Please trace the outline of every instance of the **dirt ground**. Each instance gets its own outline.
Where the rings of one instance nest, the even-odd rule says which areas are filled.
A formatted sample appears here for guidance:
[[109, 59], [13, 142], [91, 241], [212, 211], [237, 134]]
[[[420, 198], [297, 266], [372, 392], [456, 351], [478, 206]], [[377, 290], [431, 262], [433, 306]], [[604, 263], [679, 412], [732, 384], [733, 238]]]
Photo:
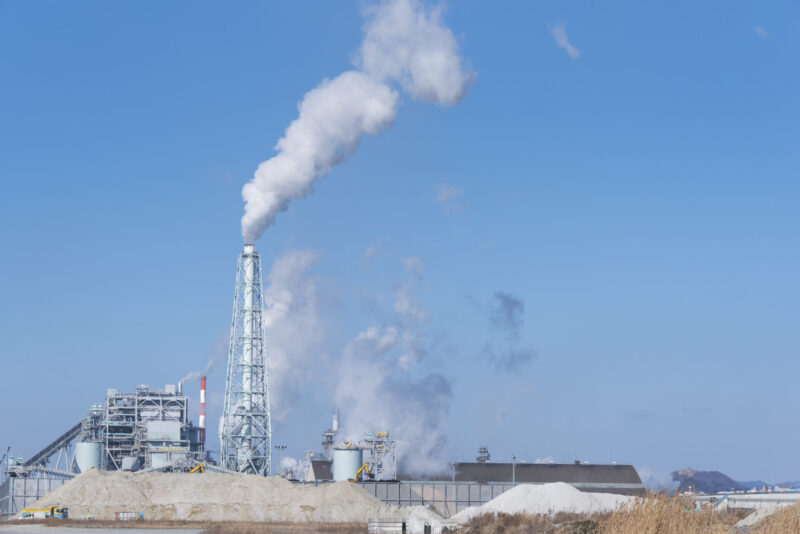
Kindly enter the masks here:
[[0, 534], [55, 534], [63, 529], [68, 529], [69, 534], [112, 534], [122, 530], [127, 534], [290, 534], [365, 534], [367, 529], [365, 524], [336, 523], [303, 523], [211, 522], [181, 521], [114, 521], [69, 519], [65, 520], [29, 520], [22, 522], [15, 520], [0, 522]]

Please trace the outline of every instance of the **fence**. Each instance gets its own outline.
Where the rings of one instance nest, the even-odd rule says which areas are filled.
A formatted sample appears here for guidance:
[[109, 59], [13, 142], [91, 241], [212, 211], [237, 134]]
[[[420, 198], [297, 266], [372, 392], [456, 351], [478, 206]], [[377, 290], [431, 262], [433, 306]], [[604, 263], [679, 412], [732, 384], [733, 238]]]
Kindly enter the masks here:
[[63, 485], [68, 479], [55, 477], [27, 478], [8, 477], [0, 487], [0, 518], [5, 518], [13, 516], [19, 513], [22, 509], [27, 508], [40, 498], [50, 491]]

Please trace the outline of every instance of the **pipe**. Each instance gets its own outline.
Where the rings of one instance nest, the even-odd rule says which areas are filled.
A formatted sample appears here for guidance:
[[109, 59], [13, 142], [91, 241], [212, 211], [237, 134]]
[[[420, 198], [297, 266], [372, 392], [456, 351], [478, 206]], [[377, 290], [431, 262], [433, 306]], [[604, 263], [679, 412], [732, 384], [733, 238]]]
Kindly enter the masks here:
[[200, 403], [199, 426], [201, 428], [205, 428], [206, 426], [206, 377], [202, 376], [200, 384]]
[[[255, 248], [253, 244], [245, 244], [243, 253], [244, 259], [245, 280], [244, 289], [244, 308], [242, 346], [242, 376], [243, 406], [245, 415], [240, 432], [242, 436], [249, 436], [252, 432], [252, 422], [249, 416], [252, 411], [253, 398], [252, 393], [252, 370], [254, 347], [254, 341], [255, 297]], [[242, 440], [238, 454], [238, 464], [239, 470], [243, 470], [250, 461], [252, 452], [250, 439], [246, 438]]]

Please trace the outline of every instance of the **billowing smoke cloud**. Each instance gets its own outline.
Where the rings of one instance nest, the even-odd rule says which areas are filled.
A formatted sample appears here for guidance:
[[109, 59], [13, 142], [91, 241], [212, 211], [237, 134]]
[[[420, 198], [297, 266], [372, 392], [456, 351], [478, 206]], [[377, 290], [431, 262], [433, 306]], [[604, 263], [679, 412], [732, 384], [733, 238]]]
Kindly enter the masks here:
[[680, 482], [673, 479], [673, 474], [652, 469], [647, 466], [637, 466], [636, 469], [644, 485], [653, 492], [657, 492], [666, 491], [671, 493], [677, 490]]
[[447, 454], [446, 423], [452, 396], [451, 388], [447, 379], [439, 373], [431, 372], [426, 373], [414, 368], [431, 349], [424, 333], [424, 327], [428, 319], [428, 312], [411, 296], [412, 289], [423, 274], [422, 262], [415, 257], [404, 260], [408, 280], [395, 294], [394, 308], [398, 325], [380, 327], [372, 326], [361, 332], [344, 348], [334, 392], [335, 405], [341, 410], [343, 421], [340, 436], [360, 440], [364, 432], [389, 430], [398, 441], [398, 463], [405, 474], [427, 474], [445, 471]]
[[521, 331], [524, 324], [524, 318], [525, 304], [521, 299], [503, 291], [496, 291], [487, 309], [490, 326], [496, 331], [502, 334], [501, 338], [486, 342], [481, 355], [497, 369], [504, 371], [515, 371], [527, 365], [536, 355], [533, 349], [520, 344]]
[[446, 435], [445, 426], [452, 394], [449, 382], [439, 373], [430, 373], [416, 381], [398, 371], [396, 358], [391, 355], [398, 350], [400, 340], [396, 327], [383, 328], [371, 327], [356, 336], [344, 350], [334, 399], [337, 406], [341, 408], [344, 422], [341, 435], [350, 439], [360, 439], [366, 431], [389, 430], [398, 440], [398, 461], [405, 474], [437, 473], [446, 469]]
[[436, 104], [455, 105], [460, 101], [474, 79], [474, 74], [464, 66], [460, 56], [457, 42], [452, 33], [441, 21], [442, 8], [426, 9], [419, 0], [389, 0], [367, 9], [368, 18], [364, 40], [356, 64], [363, 70], [381, 79], [397, 81], [413, 98]]
[[496, 291], [491, 304], [490, 317], [490, 321], [494, 327], [505, 331], [515, 338], [519, 338], [519, 332], [523, 324], [525, 304], [522, 300], [502, 291]]
[[316, 280], [309, 272], [319, 257], [316, 252], [305, 250], [290, 250], [275, 261], [267, 278], [268, 285], [264, 293], [264, 325], [269, 363], [272, 409], [273, 419], [280, 421], [291, 411], [307, 383], [312, 365], [322, 354], [325, 334], [324, 321], [320, 318], [318, 290]]
[[242, 235], [245, 243], [253, 243], [274, 220], [278, 213], [287, 209], [292, 199], [301, 198], [311, 193], [315, 182], [355, 152], [364, 134], [375, 134], [390, 126], [395, 120], [399, 95], [388, 83], [396, 83], [414, 98], [441, 105], [454, 105], [462, 98], [475, 76], [464, 66], [459, 54], [457, 41], [450, 30], [442, 24], [440, 8], [428, 9], [418, 0], [387, 0], [366, 9], [365, 35], [355, 63], [359, 70], [347, 71], [332, 79], [327, 79], [305, 95], [299, 106], [299, 116], [290, 125], [276, 147], [277, 155], [259, 165], [253, 178], [242, 190], [245, 212], [242, 221]]

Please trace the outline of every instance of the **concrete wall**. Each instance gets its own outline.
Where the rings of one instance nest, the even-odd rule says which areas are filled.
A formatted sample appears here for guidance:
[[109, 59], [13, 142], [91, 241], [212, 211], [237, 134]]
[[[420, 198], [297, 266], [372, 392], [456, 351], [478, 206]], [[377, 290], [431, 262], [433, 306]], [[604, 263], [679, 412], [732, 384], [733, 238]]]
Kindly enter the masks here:
[[[369, 493], [385, 503], [403, 506], [432, 506], [438, 513], [446, 518], [468, 507], [482, 505], [519, 484], [511, 483], [493, 483], [430, 481], [363, 481], [357, 483]], [[613, 484], [587, 483], [572, 483], [574, 487], [583, 491], [616, 493], [621, 494], [637, 494], [640, 490], [644, 493], [644, 487], [640, 484], [617, 483]], [[321, 485], [329, 482], [318, 481], [305, 484]]]

